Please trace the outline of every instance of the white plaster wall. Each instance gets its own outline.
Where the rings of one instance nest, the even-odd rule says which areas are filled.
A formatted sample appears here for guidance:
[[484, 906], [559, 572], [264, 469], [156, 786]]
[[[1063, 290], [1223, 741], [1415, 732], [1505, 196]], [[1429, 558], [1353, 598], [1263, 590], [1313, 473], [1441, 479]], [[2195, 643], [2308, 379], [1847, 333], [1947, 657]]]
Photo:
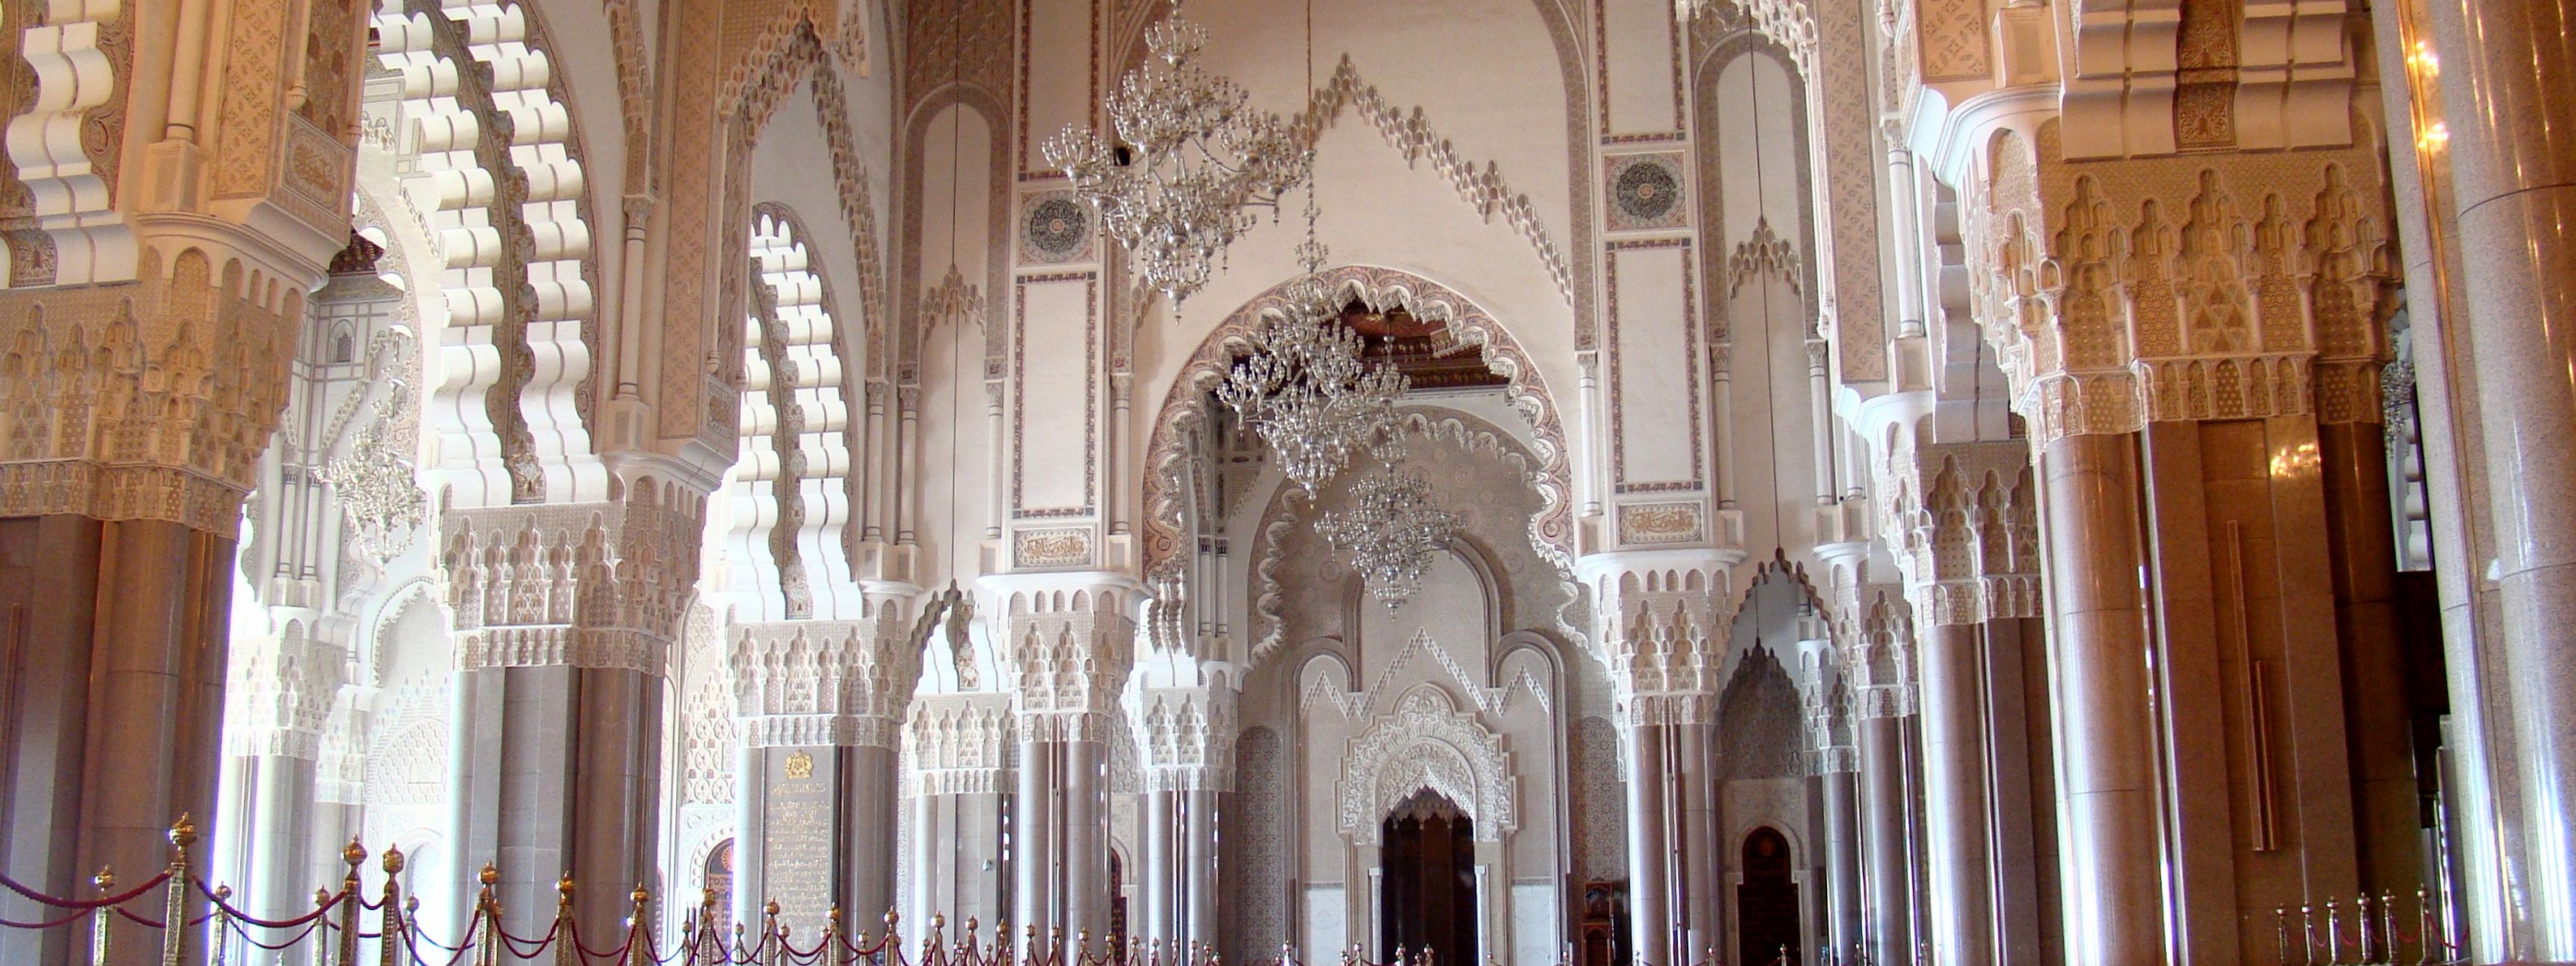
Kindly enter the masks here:
[[[1555, 48], [1536, 4], [1523, 0], [1320, 0], [1315, 4], [1314, 79], [1321, 86], [1347, 51], [1364, 79], [1406, 114], [1419, 105], [1433, 128], [1479, 168], [1494, 162], [1514, 193], [1527, 195], [1560, 251], [1573, 258], [1565, 93]], [[1318, 143], [1317, 177], [1323, 209], [1320, 229], [1336, 263], [1398, 267], [1446, 285], [1489, 311], [1533, 357], [1564, 418], [1571, 420], [1574, 386], [1572, 311], [1528, 241], [1497, 217], [1489, 224], [1429, 165], [1411, 167], [1369, 123], [1347, 109]], [[1138, 331], [1139, 418], [1151, 423], [1182, 364], [1212, 327], [1253, 296], [1297, 273], [1293, 247], [1303, 238], [1292, 198], [1286, 221], [1262, 224], [1228, 252], [1229, 267], [1185, 305], [1176, 324], [1162, 307]], [[1203, 64], [1249, 89], [1255, 105], [1284, 114], [1303, 108], [1306, 79], [1304, 5], [1240, 0], [1204, 0], [1187, 7], [1187, 17], [1208, 26], [1212, 36]], [[1465, 69], [1455, 56], [1425, 56], [1425, 51], [1473, 51], [1479, 63], [1518, 65], [1514, 70]]]

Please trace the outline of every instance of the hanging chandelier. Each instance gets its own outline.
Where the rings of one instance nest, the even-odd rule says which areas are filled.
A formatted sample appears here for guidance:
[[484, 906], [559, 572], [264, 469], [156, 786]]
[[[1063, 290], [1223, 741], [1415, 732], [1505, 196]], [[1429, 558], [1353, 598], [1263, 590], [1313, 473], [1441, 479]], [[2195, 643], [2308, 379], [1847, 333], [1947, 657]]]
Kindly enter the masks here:
[[1266, 317], [1253, 338], [1253, 353], [1235, 363], [1214, 392], [1266, 443], [1282, 472], [1313, 497], [1359, 453], [1386, 450], [1398, 436], [1393, 425], [1396, 401], [1409, 389], [1409, 380], [1392, 365], [1361, 360], [1362, 337], [1333, 316], [1297, 311]]
[[1172, 0], [1170, 16], [1147, 29], [1148, 58], [1124, 77], [1106, 104], [1119, 142], [1114, 145], [1088, 127], [1069, 126], [1041, 146], [1049, 165], [1066, 171], [1075, 191], [1099, 211], [1104, 231], [1127, 249], [1144, 286], [1160, 291], [1176, 305], [1207, 284], [1213, 266], [1235, 239], [1258, 221], [1253, 208], [1277, 209], [1280, 195], [1307, 178], [1313, 154], [1280, 116], [1249, 108], [1247, 91], [1228, 79], [1207, 73], [1192, 62], [1208, 40], [1205, 28], [1179, 18], [1180, 0]]
[[1364, 474], [1350, 484], [1345, 508], [1321, 514], [1315, 528], [1339, 553], [1344, 553], [1377, 600], [1392, 612], [1417, 592], [1424, 576], [1457, 531], [1458, 519], [1431, 499], [1428, 480], [1416, 473], [1402, 470], [1391, 464], [1381, 464], [1376, 471]]

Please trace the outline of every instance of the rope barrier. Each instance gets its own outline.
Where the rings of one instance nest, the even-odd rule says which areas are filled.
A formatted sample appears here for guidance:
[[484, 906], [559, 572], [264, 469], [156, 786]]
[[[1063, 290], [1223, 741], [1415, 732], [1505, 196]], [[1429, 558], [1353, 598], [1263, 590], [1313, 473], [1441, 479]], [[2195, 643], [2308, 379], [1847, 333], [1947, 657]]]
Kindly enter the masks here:
[[94, 910], [120, 905], [137, 898], [169, 881], [171, 876], [165, 871], [127, 892], [92, 900], [65, 899], [40, 893], [4, 875], [0, 875], [0, 884], [27, 899], [42, 905], [65, 909]]
[[83, 909], [74, 912], [60, 919], [34, 923], [24, 923], [0, 918], [0, 928], [9, 928], [29, 930], [42, 930], [62, 927], [90, 917], [97, 910], [91, 909]]
[[[109, 869], [90, 879], [102, 894], [88, 899], [52, 896], [0, 873], [0, 888], [62, 915], [30, 921], [0, 919], [0, 929], [43, 931], [89, 923], [88, 945], [95, 960], [105, 958], [115, 939], [114, 920], [157, 932], [163, 961], [178, 962], [197, 927], [215, 922], [210, 962], [220, 963], [232, 942], [279, 952], [320, 940], [331, 945], [316, 956], [339, 966], [358, 966], [361, 941], [374, 941], [378, 966], [470, 966], [490, 966], [552, 955], [558, 966], [1221, 966], [1212, 945], [1115, 940], [1095, 944], [1088, 931], [1078, 931], [1070, 942], [1056, 929], [1041, 940], [1035, 928], [1024, 926], [1020, 942], [1000, 923], [988, 933], [972, 918], [952, 938], [944, 916], [934, 916], [912, 955], [890, 910], [881, 936], [846, 931], [836, 907], [810, 944], [799, 945], [775, 901], [762, 904], [758, 925], [734, 922], [729, 943], [716, 927], [716, 896], [710, 891], [682, 922], [678, 943], [664, 951], [649, 914], [651, 896], [639, 885], [631, 895], [631, 913], [614, 947], [593, 948], [573, 913], [573, 883], [568, 875], [558, 882], [558, 911], [543, 934], [516, 936], [502, 922], [497, 870], [487, 863], [477, 876], [482, 885], [455, 945], [449, 946], [419, 928], [417, 897], [404, 897], [399, 884], [405, 858], [397, 848], [384, 851], [381, 897], [371, 899], [361, 888], [361, 867], [369, 853], [354, 840], [341, 851], [349, 869], [338, 890], [318, 890], [312, 910], [289, 918], [262, 918], [233, 905], [231, 891], [189, 873], [188, 848], [196, 840], [194, 827], [184, 815], [169, 831], [173, 858], [166, 869], [122, 891]], [[2464, 947], [2450, 935], [2450, 922], [2427, 889], [2418, 889], [2410, 923], [2404, 923], [2391, 893], [2324, 902], [2323, 917], [2313, 905], [2275, 909], [2279, 966], [2452, 966], [2463, 961]], [[1338, 966], [1450, 966], [1436, 951], [1396, 948], [1394, 959], [1376, 962], [1355, 944], [1338, 952]], [[1817, 966], [1870, 962], [1857, 947], [1848, 958], [1823, 950]], [[1306, 966], [1285, 943], [1275, 959], [1260, 960], [1260, 966]], [[1801, 960], [1787, 946], [1760, 966], [1800, 966]], [[207, 903], [204, 915], [186, 915], [190, 891]], [[1684, 966], [1725, 966], [1714, 950]], [[163, 889], [157, 909], [127, 906]], [[380, 913], [380, 922], [362, 922], [364, 912]]]

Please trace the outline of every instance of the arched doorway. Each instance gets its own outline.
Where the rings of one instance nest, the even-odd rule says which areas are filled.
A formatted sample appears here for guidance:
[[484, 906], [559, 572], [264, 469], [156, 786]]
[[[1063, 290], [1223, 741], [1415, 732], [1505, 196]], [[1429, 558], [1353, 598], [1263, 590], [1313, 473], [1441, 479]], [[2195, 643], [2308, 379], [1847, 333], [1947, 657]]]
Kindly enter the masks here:
[[1400, 947], [1410, 955], [1431, 949], [1437, 963], [1473, 964], [1477, 962], [1477, 901], [1474, 868], [1473, 822], [1455, 802], [1437, 792], [1425, 789], [1414, 792], [1384, 819], [1382, 830], [1382, 888], [1379, 913], [1382, 948], [1387, 956]]
[[732, 935], [732, 909], [734, 894], [734, 840], [729, 838], [720, 843], [709, 853], [703, 868], [703, 895], [712, 900], [712, 928], [720, 943]]
[[1777, 960], [1792, 964], [1802, 963], [1797, 885], [1792, 880], [1791, 850], [1783, 834], [1766, 826], [1754, 829], [1745, 837], [1741, 859], [1742, 880], [1738, 888], [1739, 962], [1751, 966], [1767, 966]]

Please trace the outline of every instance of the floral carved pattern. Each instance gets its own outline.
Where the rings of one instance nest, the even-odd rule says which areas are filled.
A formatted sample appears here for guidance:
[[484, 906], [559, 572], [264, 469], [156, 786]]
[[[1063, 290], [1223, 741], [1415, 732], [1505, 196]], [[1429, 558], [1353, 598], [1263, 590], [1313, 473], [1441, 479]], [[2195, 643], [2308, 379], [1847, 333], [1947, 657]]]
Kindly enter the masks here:
[[1392, 714], [1382, 716], [1348, 750], [1340, 791], [1339, 824], [1344, 834], [1361, 845], [1377, 845], [1382, 831], [1382, 819], [1416, 791], [1428, 788], [1456, 802], [1474, 822], [1474, 835], [1478, 841], [1494, 842], [1518, 828], [1516, 780], [1510, 774], [1510, 755], [1502, 750], [1500, 739], [1476, 721], [1474, 715], [1459, 712], [1442, 693], [1429, 687], [1407, 693]]

